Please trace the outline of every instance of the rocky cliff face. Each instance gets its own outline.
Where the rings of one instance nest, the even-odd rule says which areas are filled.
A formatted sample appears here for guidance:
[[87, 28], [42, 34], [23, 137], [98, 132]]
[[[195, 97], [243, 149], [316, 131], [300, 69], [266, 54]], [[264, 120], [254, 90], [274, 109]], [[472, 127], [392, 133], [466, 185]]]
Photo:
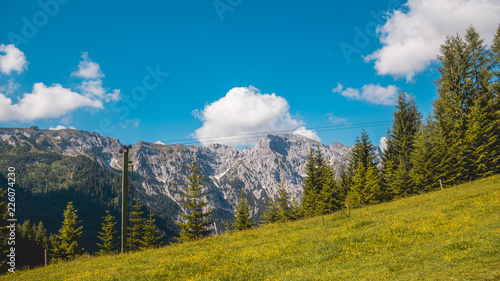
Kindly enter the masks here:
[[[337, 170], [347, 162], [347, 157], [350, 147], [335, 142], [329, 147], [299, 135], [265, 135], [256, 146], [246, 148], [242, 150], [222, 145], [215, 144], [208, 146], [165, 145], [139, 142], [132, 147], [130, 155], [134, 172], [135, 188], [150, 205], [161, 207], [166, 204], [172, 207], [168, 212], [173, 216], [180, 207], [178, 203], [182, 198], [189, 171], [189, 162], [195, 157], [203, 175], [206, 188], [209, 193], [208, 198], [211, 202], [210, 208], [216, 208], [215, 215], [220, 219], [231, 218], [242, 190], [253, 208], [253, 214], [260, 217], [269, 199], [275, 195], [281, 180], [285, 180], [287, 189], [295, 199], [300, 200], [307, 156], [310, 148], [320, 149], [325, 157]], [[103, 166], [121, 172], [122, 160], [119, 150], [123, 145], [116, 139], [101, 136], [96, 133], [66, 129], [57, 131], [41, 130], [36, 127], [25, 129], [0, 129], [0, 138], [14, 146], [21, 142], [28, 142], [35, 150], [55, 152], [71, 156], [84, 155], [98, 162]]]

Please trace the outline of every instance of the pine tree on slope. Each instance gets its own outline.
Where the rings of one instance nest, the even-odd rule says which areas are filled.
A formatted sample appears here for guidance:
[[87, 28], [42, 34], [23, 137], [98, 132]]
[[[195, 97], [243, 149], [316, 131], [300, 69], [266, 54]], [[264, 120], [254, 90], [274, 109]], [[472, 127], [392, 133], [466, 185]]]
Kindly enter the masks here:
[[180, 214], [183, 219], [185, 219], [185, 222], [176, 222], [181, 228], [181, 236], [177, 239], [182, 242], [200, 239], [208, 236], [211, 232], [208, 227], [212, 222], [207, 218], [212, 214], [213, 210], [203, 211], [203, 207], [207, 206], [209, 203], [202, 198], [208, 193], [203, 192], [202, 176], [198, 174], [199, 167], [198, 167], [196, 162], [194, 158], [190, 164], [190, 170], [191, 174], [188, 178], [188, 186], [185, 193], [183, 194], [185, 198], [185, 202], [179, 203], [188, 210], [187, 214], [181, 212]]
[[63, 222], [58, 234], [56, 236], [57, 246], [55, 252], [56, 259], [61, 259], [65, 260], [74, 258], [78, 255], [83, 254], [84, 251], [79, 241], [82, 236], [82, 232], [83, 226], [79, 225], [83, 222], [78, 220], [77, 211], [73, 206], [73, 202], [69, 202], [66, 209], [64, 210], [63, 217], [64, 217]]
[[101, 243], [97, 243], [97, 245], [100, 249], [99, 251], [99, 255], [112, 254], [118, 252], [118, 243], [116, 243], [117, 238], [116, 234], [117, 234], [116, 226], [117, 222], [115, 220], [114, 216], [111, 215], [108, 210], [103, 218], [104, 222], [102, 224], [102, 231], [98, 233], [98, 237], [101, 241]]
[[247, 200], [244, 195], [243, 189], [242, 188], [241, 193], [240, 200], [237, 205], [236, 210], [236, 214], [235, 216], [236, 218], [233, 224], [233, 227], [238, 230], [243, 230], [252, 228], [252, 223], [250, 217], [250, 211], [251, 211]]

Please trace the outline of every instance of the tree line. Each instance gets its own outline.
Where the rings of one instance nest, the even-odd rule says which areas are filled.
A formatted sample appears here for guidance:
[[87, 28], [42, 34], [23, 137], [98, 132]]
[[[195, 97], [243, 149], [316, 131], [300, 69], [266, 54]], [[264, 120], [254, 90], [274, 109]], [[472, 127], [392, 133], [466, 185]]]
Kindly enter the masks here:
[[[457, 35], [448, 37], [440, 49], [438, 70], [441, 76], [436, 80], [438, 98], [433, 103], [434, 109], [424, 121], [416, 105], [414, 98], [403, 91], [398, 94], [392, 125], [388, 130], [385, 148], [379, 162], [376, 156], [374, 146], [363, 129], [349, 154], [348, 163], [338, 172], [328, 163], [319, 147], [315, 150], [311, 147], [307, 158], [301, 203], [292, 198], [286, 189], [286, 182], [282, 180], [276, 196], [271, 199], [264, 214], [264, 223], [282, 222], [331, 213], [343, 209], [356, 208], [397, 199], [434, 190], [442, 185], [449, 186], [500, 173], [500, 25], [494, 38], [492, 45], [489, 49], [474, 27], [470, 26], [466, 31], [465, 39]], [[203, 199], [206, 193], [202, 192], [202, 176], [198, 175], [198, 169], [193, 158], [190, 169], [189, 186], [185, 194], [186, 202], [181, 204], [186, 208], [186, 214], [181, 213], [184, 222], [177, 222], [182, 229], [179, 241], [188, 241], [209, 236], [211, 223], [209, 219], [211, 211], [204, 208], [210, 203]], [[237, 230], [249, 229], [256, 225], [252, 218], [248, 201], [242, 191], [235, 213], [233, 228]]]
[[437, 88], [437, 97], [433, 103], [433, 110], [424, 121], [418, 110], [413, 97], [403, 92], [399, 93], [391, 127], [389, 128], [386, 141], [387, 147], [383, 150], [380, 162], [376, 161], [376, 156], [368, 134], [363, 130], [351, 150], [348, 163], [338, 176], [333, 175], [331, 167], [326, 163], [319, 149], [314, 153], [311, 148], [306, 167], [306, 175], [301, 208], [306, 216], [325, 214], [346, 207], [360, 207], [366, 205], [375, 204], [430, 191], [445, 186], [450, 186], [500, 173], [500, 25], [489, 48], [474, 27], [470, 26], [467, 30], [464, 38], [458, 35], [448, 37], [440, 49], [438, 70], [441, 76], [435, 81]]
[[[433, 103], [433, 110], [424, 121], [416, 105], [414, 98], [403, 91], [399, 93], [393, 117], [392, 125], [388, 130], [386, 141], [387, 147], [382, 151], [381, 160], [377, 159], [374, 147], [366, 131], [362, 130], [349, 154], [348, 162], [337, 174], [325, 158], [319, 147], [315, 150], [311, 147], [308, 155], [305, 171], [302, 200], [299, 204], [290, 199], [283, 182], [276, 198], [271, 200], [264, 217], [267, 222], [285, 221], [331, 213], [342, 209], [355, 208], [393, 200], [438, 189], [443, 186], [450, 186], [500, 173], [500, 25], [489, 48], [474, 27], [470, 25], [463, 39], [460, 35], [448, 36], [440, 49], [438, 70], [440, 77], [435, 81], [437, 88], [437, 97]], [[237, 208], [236, 214], [238, 226], [244, 225], [249, 216], [244, 198]]]

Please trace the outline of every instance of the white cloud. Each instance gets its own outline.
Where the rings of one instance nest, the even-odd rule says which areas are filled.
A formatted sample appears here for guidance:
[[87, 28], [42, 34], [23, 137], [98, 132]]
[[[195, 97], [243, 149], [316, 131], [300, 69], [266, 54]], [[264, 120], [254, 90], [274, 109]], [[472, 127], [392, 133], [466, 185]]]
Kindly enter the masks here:
[[0, 72], [9, 75], [13, 72], [11, 71], [15, 71], [20, 74], [23, 70], [27, 69], [27, 63], [26, 58], [23, 52], [17, 48], [12, 44], [7, 45], [1, 44], [0, 47]]
[[158, 141], [153, 144], [156, 144], [165, 145], [163, 142], [159, 141]]
[[[289, 105], [285, 98], [273, 94], [263, 94], [256, 88], [251, 86], [249, 87], [237, 87], [232, 89], [222, 98], [208, 105], [201, 111], [197, 110], [193, 111], [193, 115], [204, 122], [202, 127], [196, 130], [193, 135], [196, 138], [204, 145], [208, 145], [214, 143], [224, 144], [233, 146], [244, 145], [252, 145], [256, 144], [260, 137], [266, 133], [292, 131], [303, 125], [303, 121], [292, 118], [289, 112]], [[233, 136], [223, 138], [220, 136]]]
[[[347, 125], [348, 123], [348, 118], [343, 118], [336, 116], [332, 113], [328, 113], [327, 115], [329, 120], [334, 124], [342, 124]], [[342, 86], [339, 84], [338, 84], [338, 85]], [[341, 92], [341, 89], [340, 90]]]
[[387, 137], [381, 137], [379, 142], [379, 146], [382, 152], [384, 152], [386, 150], [387, 146]]
[[16, 89], [20, 86], [19, 84], [15, 83], [13, 79], [9, 79], [8, 84], [1, 86], [0, 87], [0, 94], [3, 94], [7, 96], [12, 95]]
[[368, 61], [375, 61], [375, 69], [379, 75], [392, 75], [398, 77], [405, 77], [410, 81], [415, 74], [423, 71], [436, 59], [440, 46], [444, 41], [447, 35], [463, 34], [468, 26], [472, 24], [485, 39], [485, 43], [490, 44], [497, 28], [499, 23], [500, 7], [500, 1], [496, 0], [408, 0], [401, 10], [396, 10], [388, 16], [387, 22], [378, 29], [381, 43], [385, 46], [364, 58]]
[[[58, 125], [55, 127], [50, 127], [49, 130], [61, 130], [66, 129], [68, 128], [62, 125]], [[75, 129], [75, 127], [70, 127], [70, 129]]]
[[99, 80], [93, 80], [83, 81], [78, 87], [82, 94], [90, 98], [95, 98], [103, 100], [107, 102], [120, 100], [120, 90], [118, 89], [113, 90], [113, 92], [109, 93], [106, 91], [109, 90], [102, 87], [102, 80], [98, 79]]
[[138, 128], [138, 127], [140, 123], [140, 119], [129, 119], [124, 122], [126, 123], [122, 123], [120, 124], [123, 129], [127, 128], [129, 124], [132, 124], [133, 127]]
[[301, 126], [294, 131], [293, 134], [300, 135], [301, 135], [308, 138], [318, 142], [321, 142], [321, 140], [315, 131], [306, 129], [304, 126]]
[[102, 101], [94, 99], [84, 96], [65, 88], [58, 84], [47, 86], [42, 83], [34, 84], [32, 93], [25, 93], [22, 98], [14, 105], [11, 99], [0, 93], [0, 121], [10, 121], [14, 120], [27, 121], [31, 121], [36, 119], [53, 118], [58, 118], [64, 115], [70, 111], [78, 108], [85, 107], [103, 108]]
[[399, 89], [395, 85], [390, 85], [386, 87], [380, 86], [380, 84], [371, 84], [365, 85], [360, 89], [348, 88], [344, 90], [342, 84], [338, 83], [337, 87], [331, 91], [338, 93], [347, 98], [353, 100], [365, 101], [370, 103], [384, 105], [394, 105], [397, 99]]
[[76, 71], [75, 71], [70, 75], [76, 77], [88, 79], [95, 79], [104, 77], [104, 75], [100, 69], [100, 65], [99, 64], [92, 61], [89, 57], [87, 52], [82, 53], [82, 61], [80, 61]]
[[[70, 112], [83, 107], [104, 108], [103, 102], [116, 101], [120, 99], [120, 90], [116, 89], [109, 93], [107, 89], [103, 88], [101, 78], [105, 76], [100, 70], [99, 65], [89, 59], [87, 53], [84, 53], [77, 70], [70, 75], [94, 80], [85, 80], [76, 87], [77, 92], [70, 89], [64, 88], [59, 84], [54, 84], [48, 87], [42, 83], [34, 83], [32, 93], [25, 93], [20, 97], [15, 96], [12, 100], [9, 96], [20, 86], [11, 78], [7, 85], [0, 86], [0, 122], [11, 121], [15, 120], [24, 122], [38, 119], [57, 118], [67, 119]], [[0, 52], [4, 51], [6, 55], [0, 57], [0, 70], [5, 73], [15, 70], [19, 72], [26, 68], [26, 59], [23, 53], [12, 45], [0, 45]], [[132, 124], [137, 127], [139, 122], [138, 120], [133, 120]]]

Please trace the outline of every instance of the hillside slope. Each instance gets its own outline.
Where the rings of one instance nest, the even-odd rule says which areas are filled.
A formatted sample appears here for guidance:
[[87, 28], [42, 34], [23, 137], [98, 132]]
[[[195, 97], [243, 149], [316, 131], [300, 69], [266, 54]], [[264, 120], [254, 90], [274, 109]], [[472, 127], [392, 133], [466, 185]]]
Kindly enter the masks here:
[[2, 276], [1, 280], [226, 280], [338, 280], [384, 280], [500, 280], [500, 175], [490, 178], [427, 194], [351, 211], [350, 215], [341, 212], [331, 215], [289, 223], [266, 225], [249, 231], [228, 233], [196, 242], [169, 246], [159, 249], [116, 256], [96, 257], [84, 257], [74, 261]]

